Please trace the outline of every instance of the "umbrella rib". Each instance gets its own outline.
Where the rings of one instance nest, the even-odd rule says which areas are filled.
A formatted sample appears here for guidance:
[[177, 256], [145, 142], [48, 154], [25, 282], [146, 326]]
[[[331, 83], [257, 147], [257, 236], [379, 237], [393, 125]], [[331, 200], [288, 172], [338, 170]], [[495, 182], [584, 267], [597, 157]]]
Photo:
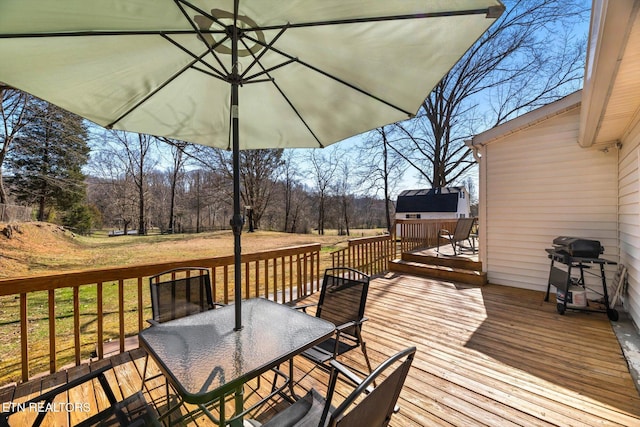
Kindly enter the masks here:
[[[269, 47], [266, 49], [262, 49], [259, 55], [256, 57], [252, 54], [254, 56], [254, 60], [245, 70], [240, 77], [242, 81], [251, 68], [258, 63], [263, 56], [268, 52], [270, 47], [280, 38], [289, 27], [288, 26], [284, 26], [272, 40], [268, 44]], [[248, 51], [251, 51], [242, 38], [240, 40]]]
[[[94, 36], [98, 37], [109, 36], [125, 36], [148, 35], [161, 35], [165, 34], [172, 35], [197, 35], [197, 33], [192, 30], [113, 30], [109, 31], [85, 31], [63, 32], [51, 32], [29, 33], [18, 33], [0, 34], [0, 39], [38, 38], [63, 37], [81, 37]], [[226, 34], [224, 31], [216, 30], [199, 30], [203, 34]]]
[[[165, 34], [161, 34], [161, 36], [197, 61], [198, 63], [202, 64], [207, 68], [217, 75], [214, 75], [210, 73], [206, 73], [219, 78], [227, 82], [227, 77], [228, 73], [222, 72], [206, 62], [202, 60], [206, 54], [211, 53], [208, 51], [204, 54], [200, 56], [197, 55]], [[220, 64], [223, 68], [224, 68], [224, 64]], [[197, 69], [195, 66], [193, 68]]]
[[[281, 95], [307, 129], [312, 136], [317, 142], [320, 148], [324, 148], [324, 146], [313, 130], [311, 128], [291, 101], [284, 92], [275, 81], [269, 74], [270, 68], [269, 70], [265, 69], [256, 59], [255, 63], [259, 65], [263, 70], [263, 71], [254, 75], [255, 76], [259, 75], [266, 74], [269, 79], [265, 80], [270, 82], [274, 85], [276, 89]], [[287, 64], [282, 64], [278, 66], [272, 68], [275, 69]], [[242, 82], [245, 83], [254, 83], [250, 81], [248, 82]], [[289, 61], [286, 63], [290, 63], [294, 61]], [[261, 82], [262, 80], [258, 80]]]
[[[270, 72], [285, 66], [294, 62], [297, 62], [293, 59], [292, 59], [277, 65], [276, 65], [268, 69], [265, 69], [250, 76], [245, 79], [245, 78], [241, 79], [243, 84], [249, 83], [253, 83], [256, 78], [262, 75], [267, 74]], [[266, 80], [272, 80], [271, 76]]]
[[[312, 136], [317, 142], [320, 148], [324, 148], [324, 146], [318, 137], [297, 109], [289, 98], [279, 86], [271, 76], [269, 76], [271, 82], [275, 87], [277, 91], [281, 94], [284, 99], [294, 112], [296, 115], [307, 129]], [[264, 73], [268, 75], [268, 71], [264, 69]]]
[[[214, 45], [216, 46], [210, 46], [206, 41], [203, 35], [202, 31], [192, 20], [189, 16], [181, 3], [183, 3], [179, 0], [174, 0], [177, 7], [178, 7], [185, 18], [188, 21], [192, 28], [198, 35], [200, 39], [205, 45], [214, 58], [218, 63], [224, 72], [228, 77], [229, 71], [225, 66], [216, 53], [214, 49], [228, 39], [228, 34], [224, 33], [225, 37], [219, 42]], [[197, 8], [193, 5], [189, 3], [184, 3], [188, 6], [196, 10], [200, 13], [203, 13], [208, 16], [207, 14]], [[210, 17], [212, 19], [217, 22], [216, 18]]]
[[295, 62], [318, 73], [338, 82], [354, 90], [363, 94], [407, 115], [409, 117], [413, 117], [415, 114], [408, 111], [394, 104], [356, 86], [340, 78], [303, 61], [272, 46], [270, 47], [256, 39], [249, 36], [246, 37], [256, 43], [260, 44], [264, 47], [289, 59], [288, 63]]
[[[145, 103], [149, 99], [165, 87], [188, 69], [193, 69], [195, 63], [200, 61], [200, 59], [196, 59], [188, 64], [179, 71], [166, 80], [160, 85], [156, 88], [150, 92], [137, 102], [130, 108], [122, 114], [112, 122], [107, 125], [106, 128], [111, 129], [114, 125], [134, 111], [141, 105]], [[210, 52], [205, 52], [200, 58], [209, 53]], [[219, 77], [212, 74], [208, 73], [214, 77]]]
[[374, 17], [352, 18], [336, 20], [317, 21], [292, 24], [268, 26], [252, 28], [254, 30], [259, 30], [263, 31], [274, 30], [287, 27], [292, 28], [300, 28], [321, 26], [336, 25], [352, 24], [372, 22], [395, 21], [401, 20], [422, 19], [444, 17], [484, 14], [491, 18], [495, 10], [491, 7], [487, 8], [462, 10], [458, 11], [450, 11], [396, 15]]

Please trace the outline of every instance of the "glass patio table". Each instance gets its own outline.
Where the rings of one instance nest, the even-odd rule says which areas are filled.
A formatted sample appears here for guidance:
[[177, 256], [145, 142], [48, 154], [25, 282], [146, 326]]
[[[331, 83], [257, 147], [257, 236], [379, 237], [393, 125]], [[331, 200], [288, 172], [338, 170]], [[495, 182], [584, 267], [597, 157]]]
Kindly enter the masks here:
[[[235, 332], [235, 306], [227, 306], [155, 325], [140, 332], [139, 337], [140, 344], [155, 362], [185, 403], [197, 404], [212, 420], [220, 425], [226, 425], [224, 397], [235, 391], [235, 412], [231, 420], [232, 425], [242, 423], [243, 407], [243, 384], [292, 358], [296, 355], [330, 337], [334, 332], [335, 326], [331, 323], [266, 299], [259, 298], [242, 301], [242, 329]], [[220, 418], [216, 419], [206, 407], [217, 399], [220, 403]], [[285, 377], [285, 381], [292, 389], [291, 379], [292, 365], [291, 361], [289, 377]], [[180, 406], [181, 402], [168, 411], [171, 412]]]

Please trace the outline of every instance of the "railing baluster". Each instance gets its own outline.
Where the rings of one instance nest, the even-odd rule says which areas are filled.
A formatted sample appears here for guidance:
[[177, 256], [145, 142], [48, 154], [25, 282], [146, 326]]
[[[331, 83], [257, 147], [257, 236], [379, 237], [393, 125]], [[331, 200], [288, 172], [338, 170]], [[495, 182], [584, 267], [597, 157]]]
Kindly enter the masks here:
[[124, 280], [120, 279], [118, 282], [119, 314], [119, 337], [120, 351], [121, 353], [125, 351], [125, 330], [124, 307]]
[[224, 299], [224, 303], [227, 304], [229, 303], [229, 268], [226, 264], [223, 268], [223, 279]]
[[245, 298], [250, 298], [250, 283], [249, 276], [250, 278], [249, 269], [250, 265], [247, 261], [247, 263], [245, 263], [245, 280], [244, 278], [245, 286]]
[[103, 359], [104, 355], [104, 344], [103, 346], [104, 338], [103, 331], [104, 331], [103, 302], [103, 282], [98, 282], [96, 286], [96, 290], [97, 320], [97, 354], [99, 359]]
[[215, 266], [211, 266], [211, 278], [212, 294], [215, 302], [219, 302], [219, 299], [217, 287], [217, 270]]
[[282, 298], [282, 304], [286, 303], [286, 290], [285, 269], [285, 257], [281, 257], [280, 262], [281, 260], [281, 278]]
[[260, 285], [259, 272], [259, 261], [255, 261], [254, 266], [255, 264], [254, 270], [255, 268], [255, 288], [256, 296], [259, 297], [260, 297], [260, 288], [259, 283]]
[[278, 281], [277, 258], [273, 258], [273, 275], [274, 295], [274, 301], [276, 301], [277, 303], [278, 289]]
[[55, 325], [56, 321], [55, 310], [55, 290], [52, 289], [48, 291], [49, 332], [49, 345], [50, 373], [55, 373], [57, 369], [56, 368], [56, 330]]
[[[296, 261], [296, 273], [298, 285], [298, 296], [303, 295], [307, 295], [307, 287], [304, 282], [305, 277], [302, 272], [302, 266], [306, 264], [300, 261], [301, 254], [298, 254]], [[305, 259], [305, 262], [307, 258], [306, 254], [301, 256]], [[305, 272], [306, 274], [306, 267]]]
[[73, 313], [74, 335], [75, 360], [76, 366], [81, 364], [81, 360], [80, 330], [80, 314], [79, 291], [79, 286], [73, 286]]
[[143, 290], [143, 278], [138, 276], [138, 281], [137, 285], [138, 289], [138, 303], [137, 307], [138, 313], [138, 331], [141, 331], [144, 327], [144, 322], [143, 315], [144, 317]]
[[22, 381], [26, 382], [29, 378], [28, 348], [28, 332], [27, 293], [20, 293], [20, 300], [21, 342], [22, 370]]
[[[269, 298], [269, 260], [265, 258], [264, 263], [264, 279], [265, 293], [268, 300]], [[274, 294], [273, 301], [275, 301], [276, 300], [275, 295], [275, 288], [274, 290]]]
[[[293, 301], [294, 297], [293, 296], [294, 274], [293, 269], [293, 257], [291, 254], [288, 259], [289, 267], [289, 292], [290, 296], [289, 297], [289, 301]], [[297, 292], [299, 296], [299, 288]]]

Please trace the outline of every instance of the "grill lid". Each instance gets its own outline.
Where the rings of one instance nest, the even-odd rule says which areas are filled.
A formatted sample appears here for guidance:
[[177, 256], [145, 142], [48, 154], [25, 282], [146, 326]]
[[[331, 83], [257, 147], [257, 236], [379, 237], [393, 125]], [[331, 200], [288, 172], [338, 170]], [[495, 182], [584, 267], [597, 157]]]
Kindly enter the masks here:
[[554, 249], [559, 252], [563, 252], [573, 257], [598, 258], [604, 251], [604, 250], [599, 241], [567, 236], [559, 236], [554, 239], [553, 242]]

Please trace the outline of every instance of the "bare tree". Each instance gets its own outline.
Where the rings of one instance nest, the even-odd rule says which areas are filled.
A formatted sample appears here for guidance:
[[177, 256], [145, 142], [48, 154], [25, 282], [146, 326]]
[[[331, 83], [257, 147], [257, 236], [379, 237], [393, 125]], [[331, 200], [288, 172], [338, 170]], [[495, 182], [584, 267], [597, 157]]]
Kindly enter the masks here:
[[285, 150], [282, 159], [282, 179], [281, 183], [283, 187], [283, 196], [284, 216], [283, 231], [288, 232], [295, 232], [295, 227], [297, 218], [300, 211], [300, 205], [295, 197], [294, 197], [300, 176], [299, 172], [295, 165], [297, 157], [293, 150]]
[[118, 157], [113, 152], [114, 148], [104, 144], [102, 149], [94, 149], [91, 158], [91, 176], [88, 188], [88, 201], [97, 207], [102, 214], [105, 224], [114, 227], [122, 228], [126, 235], [137, 214], [136, 191], [132, 178], [126, 173], [126, 169]]
[[333, 181], [334, 185], [333, 191], [338, 201], [340, 209], [339, 208], [340, 215], [337, 222], [339, 234], [343, 234], [350, 235], [351, 217], [353, 212], [354, 186], [352, 172], [355, 166], [351, 163], [351, 159], [347, 156], [341, 155], [336, 171], [336, 175]]
[[188, 157], [185, 153], [185, 151], [191, 144], [182, 141], [174, 140], [162, 137], [159, 141], [166, 143], [170, 148], [172, 163], [169, 171], [170, 187], [170, 200], [168, 224], [168, 229], [171, 233], [175, 233], [175, 226], [174, 222], [175, 218], [176, 196], [178, 181], [184, 177], [184, 167]]
[[472, 47], [426, 98], [416, 119], [396, 124], [397, 130], [405, 137], [390, 146], [399, 154], [433, 187], [441, 187], [463, 180], [475, 162], [469, 148], [465, 146], [464, 140], [481, 130], [498, 125], [522, 113], [553, 101], [579, 88], [583, 77], [586, 37], [575, 37], [573, 27], [588, 20], [589, 2], [585, 0], [506, 0], [507, 11]]
[[[260, 226], [260, 221], [271, 199], [279, 168], [282, 166], [283, 149], [261, 149], [257, 150], [241, 150], [239, 159], [240, 167], [241, 193], [242, 201], [250, 210], [250, 229]], [[231, 152], [215, 148], [208, 151], [213, 154], [211, 163], [219, 170], [223, 170], [227, 176], [230, 183], [233, 175]], [[228, 194], [228, 199], [231, 203], [231, 194]], [[231, 190], [232, 186], [227, 188]]]
[[8, 195], [4, 185], [3, 172], [3, 165], [12, 144], [22, 128], [27, 125], [26, 114], [31, 98], [32, 99], [30, 95], [0, 83], [0, 113], [2, 120], [2, 127], [0, 135], [0, 203], [4, 204], [8, 203]]
[[110, 131], [112, 138], [112, 154], [118, 158], [125, 171], [127, 176], [132, 180], [135, 186], [137, 194], [138, 218], [138, 234], [142, 235], [146, 234], [146, 210], [145, 206], [147, 186], [146, 177], [146, 173], [155, 167], [151, 154], [151, 148], [156, 142], [156, 138], [149, 135], [141, 134], [133, 134], [121, 131]]
[[394, 125], [389, 125], [371, 131], [365, 138], [362, 145], [363, 156], [362, 184], [366, 186], [367, 193], [379, 195], [382, 191], [385, 207], [385, 218], [387, 230], [391, 230], [392, 224], [391, 213], [393, 209], [393, 204], [391, 200], [391, 196], [407, 167], [406, 163], [391, 146], [397, 133]]
[[317, 192], [318, 203], [317, 204], [318, 211], [317, 224], [318, 234], [324, 235], [325, 222], [326, 216], [325, 204], [331, 188], [330, 186], [333, 180], [339, 165], [339, 160], [338, 150], [334, 149], [324, 150], [314, 149], [309, 151], [309, 161], [311, 165], [309, 172], [310, 177], [314, 180]]

